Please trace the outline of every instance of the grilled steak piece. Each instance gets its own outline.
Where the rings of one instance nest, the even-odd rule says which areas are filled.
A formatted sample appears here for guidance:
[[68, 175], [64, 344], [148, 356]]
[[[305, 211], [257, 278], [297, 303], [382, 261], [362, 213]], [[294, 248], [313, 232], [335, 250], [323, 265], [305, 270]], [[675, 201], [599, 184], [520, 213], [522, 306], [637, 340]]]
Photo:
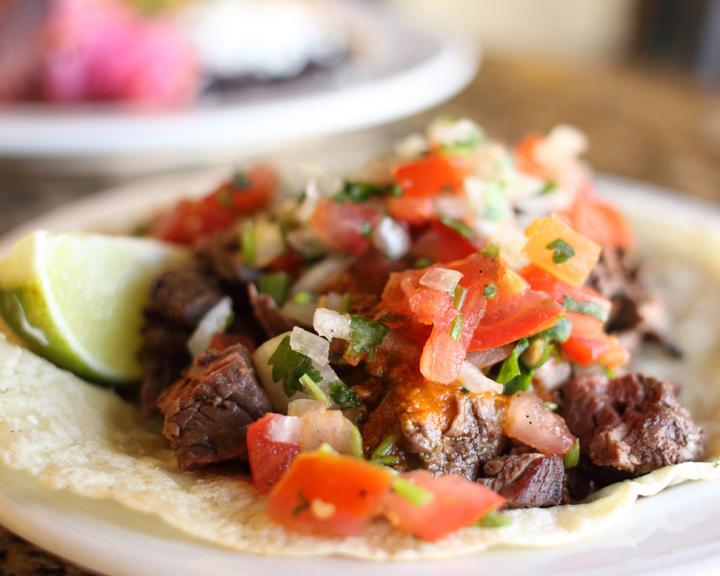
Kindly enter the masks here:
[[677, 402], [672, 384], [641, 374], [634, 373], [614, 379], [598, 376], [586, 376], [570, 380], [563, 388], [563, 415], [572, 432], [580, 438], [582, 451], [594, 465], [616, 469], [634, 475], [640, 475], [664, 466], [701, 458], [705, 448], [704, 433], [692, 420], [687, 410]]
[[156, 279], [151, 287], [151, 300], [150, 307], [166, 319], [188, 328], [194, 328], [206, 313], [221, 300], [224, 295], [214, 279], [191, 265], [166, 272]]
[[279, 308], [273, 298], [267, 295], [259, 293], [255, 284], [250, 283], [247, 287], [249, 302], [256, 320], [263, 330], [268, 339], [293, 329], [294, 324]]
[[612, 248], [604, 247], [600, 259], [588, 281], [590, 286], [612, 301], [613, 305], [607, 325], [608, 331], [617, 335], [629, 349], [635, 348], [643, 341], [657, 342], [665, 351], [674, 356], [680, 356], [680, 352], [670, 341], [666, 335], [667, 325], [664, 304], [659, 297], [648, 290], [644, 269], [633, 254], [621, 248]]
[[160, 393], [177, 380], [192, 360], [187, 349], [187, 342], [198, 322], [223, 296], [214, 280], [196, 268], [189, 266], [167, 272], [156, 279], [151, 286], [149, 304], [144, 311], [145, 322], [142, 328], [143, 345], [139, 353], [139, 358], [143, 371], [143, 382], [141, 392], [141, 400], [144, 412], [150, 416], [158, 410], [155, 403]]
[[157, 402], [164, 419], [163, 433], [176, 453], [179, 467], [183, 470], [195, 469], [208, 464], [246, 457], [246, 427], [272, 409], [265, 390], [259, 383], [247, 348], [241, 344], [237, 344], [223, 351], [211, 350], [200, 356], [182, 378], [162, 394]]
[[369, 416], [363, 431], [365, 447], [368, 454], [388, 435], [396, 435], [399, 440], [399, 469], [425, 468], [434, 474], [454, 473], [472, 480], [477, 478], [483, 463], [501, 453], [505, 443], [502, 427], [505, 406], [489, 395], [465, 394], [451, 386], [428, 382], [410, 371], [404, 378], [395, 372], [392, 386], [379, 405]]
[[562, 457], [556, 455], [548, 456], [538, 453], [531, 452], [519, 454], [511, 454], [492, 459], [484, 465], [483, 472], [486, 477], [478, 480], [507, 499], [506, 507], [513, 508], [546, 507], [560, 505], [564, 499], [566, 476]]
[[255, 268], [247, 265], [244, 261], [242, 251], [241, 231], [235, 227], [217, 233], [200, 241], [196, 251], [196, 256], [201, 264], [224, 283], [230, 285], [242, 285], [257, 281], [259, 277], [259, 271]]

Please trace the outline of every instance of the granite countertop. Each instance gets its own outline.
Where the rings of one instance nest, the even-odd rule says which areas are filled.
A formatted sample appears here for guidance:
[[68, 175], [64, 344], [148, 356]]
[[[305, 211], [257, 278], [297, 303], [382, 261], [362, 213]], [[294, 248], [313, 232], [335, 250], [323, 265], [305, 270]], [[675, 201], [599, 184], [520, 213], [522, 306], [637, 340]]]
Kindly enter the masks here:
[[[529, 131], [542, 131], [562, 122], [578, 126], [588, 134], [591, 144], [589, 160], [596, 169], [652, 182], [701, 198], [720, 201], [720, 95], [701, 89], [687, 77], [629, 66], [619, 68], [571, 67], [529, 61], [490, 58], [486, 60], [480, 73], [468, 89], [441, 108], [444, 113], [473, 116], [494, 137], [513, 140]], [[67, 203], [122, 180], [115, 176], [54, 176], [38, 174], [30, 166], [4, 162], [0, 166], [0, 233], [42, 212]], [[38, 549], [0, 527], [0, 576], [75, 575], [88, 574]], [[437, 113], [437, 109], [379, 129], [387, 140], [421, 126]]]

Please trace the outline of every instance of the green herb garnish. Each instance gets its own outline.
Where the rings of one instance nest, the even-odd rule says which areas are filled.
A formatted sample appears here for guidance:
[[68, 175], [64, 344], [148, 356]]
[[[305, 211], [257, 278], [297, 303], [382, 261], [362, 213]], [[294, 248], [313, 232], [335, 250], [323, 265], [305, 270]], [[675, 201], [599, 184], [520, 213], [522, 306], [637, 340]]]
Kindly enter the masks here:
[[557, 187], [558, 187], [556, 182], [552, 180], [548, 180], [544, 185], [541, 190], [540, 189], [539, 195], [544, 195], [548, 194], [557, 189]]
[[223, 187], [219, 192], [217, 196], [218, 202], [224, 207], [228, 208], [232, 206], [232, 196], [230, 192], [227, 187]]
[[579, 463], [580, 457], [580, 443], [578, 438], [576, 438], [575, 442], [568, 452], [564, 454], [563, 460], [565, 468], [572, 468], [576, 467]]
[[433, 262], [432, 260], [428, 258], [423, 257], [417, 259], [414, 264], [414, 268], [417, 269], [422, 269], [430, 266], [434, 263]]
[[292, 301], [297, 304], [307, 304], [311, 303], [314, 299], [314, 295], [310, 292], [306, 291], [301, 291], [293, 295]]
[[352, 299], [351, 295], [348, 291], [342, 295], [340, 310], [341, 313], [349, 313], [351, 309]]
[[461, 310], [466, 298], [467, 294], [467, 289], [459, 284], [455, 289], [454, 294], [454, 306], [456, 310]]
[[503, 183], [492, 182], [486, 186], [484, 195], [485, 207], [485, 211], [484, 215], [487, 220], [496, 221], [506, 220], [510, 214], [510, 209], [508, 205], [505, 190]]
[[497, 291], [496, 285], [492, 283], [488, 283], [483, 289], [483, 296], [487, 299], [492, 299], [496, 297]]
[[519, 362], [519, 356], [529, 347], [529, 341], [524, 338], [517, 342], [510, 355], [503, 362], [497, 377], [497, 382], [504, 385], [521, 375], [522, 371]]
[[419, 508], [428, 504], [434, 500], [434, 495], [429, 491], [402, 478], [397, 478], [392, 485], [392, 489], [400, 496], [412, 505]]
[[234, 187], [242, 189], [248, 188], [250, 185], [250, 181], [245, 172], [241, 170], [236, 170], [232, 177], [232, 183]]
[[569, 296], [564, 295], [562, 304], [564, 308], [571, 312], [575, 312], [593, 317], [604, 323], [609, 319], [609, 311], [597, 303], [577, 300]]
[[470, 239], [474, 239], [474, 233], [472, 229], [466, 224], [462, 221], [445, 216], [441, 216], [440, 221], [446, 226], [454, 230], [465, 238]]
[[505, 516], [495, 513], [488, 513], [475, 523], [476, 526], [484, 528], [497, 528], [506, 526], [511, 524], [513, 522]]
[[306, 373], [299, 378], [299, 382], [302, 386], [303, 390], [313, 399], [325, 404], [329, 404], [327, 395], [325, 393], [318, 385], [316, 381], [309, 375]]
[[398, 456], [393, 455], [389, 453], [396, 447], [398, 438], [394, 435], [388, 435], [381, 441], [372, 453], [370, 458], [371, 462], [380, 465], [389, 465], [396, 464], [399, 460]]
[[244, 263], [249, 266], [253, 266], [255, 264], [257, 248], [256, 243], [255, 224], [248, 219], [243, 226], [241, 235], [242, 249], [242, 258]]
[[494, 257], [498, 257], [500, 252], [499, 245], [491, 243], [487, 244], [482, 248], [481, 253], [488, 256]]
[[371, 223], [367, 222], [364, 222], [362, 226], [361, 233], [363, 237], [368, 238], [372, 233], [373, 228]]
[[329, 392], [330, 398], [344, 410], [362, 406], [362, 402], [356, 393], [348, 386], [340, 380], [338, 380], [329, 384]]
[[461, 386], [459, 390], [460, 390], [460, 392], [466, 395], [470, 393], [470, 391], [467, 387], [463, 386]]
[[455, 317], [451, 325], [450, 334], [451, 338], [456, 341], [460, 340], [462, 334], [463, 316], [460, 312]]
[[271, 297], [277, 305], [281, 305], [285, 302], [291, 283], [291, 278], [286, 272], [276, 272], [274, 273], [265, 273], [261, 275], [259, 282], [258, 288], [261, 293]]
[[553, 346], [543, 336], [539, 336], [532, 339], [529, 346], [522, 354], [520, 358], [522, 363], [528, 368], [535, 369], [540, 367], [546, 362], [553, 350]]
[[563, 343], [567, 341], [570, 336], [572, 329], [572, 325], [568, 319], [563, 315], [554, 326], [545, 331], [542, 335], [550, 341], [555, 341], [559, 343]]
[[363, 203], [374, 197], [391, 196], [396, 197], [402, 195], [402, 189], [399, 185], [393, 184], [380, 184], [368, 182], [364, 182], [344, 181], [341, 191], [335, 195], [335, 199], [341, 202], [346, 201], [350, 201], [354, 203]]
[[564, 263], [571, 259], [575, 255], [575, 251], [573, 247], [561, 238], [559, 238], [547, 244], [546, 248], [553, 251], [552, 259], [554, 263], [559, 264]]
[[352, 315], [351, 320], [350, 349], [355, 353], [359, 355], [372, 350], [381, 343], [388, 331], [388, 328], [379, 322], [364, 318], [360, 316]]
[[272, 377], [274, 381], [283, 384], [283, 389], [287, 397], [291, 397], [297, 392], [303, 392], [305, 389], [300, 380], [303, 376], [307, 376], [315, 383], [320, 382], [322, 378], [321, 374], [313, 367], [310, 358], [294, 350], [290, 346], [290, 336], [286, 336], [280, 343], [277, 348], [270, 357], [268, 362], [272, 369]]

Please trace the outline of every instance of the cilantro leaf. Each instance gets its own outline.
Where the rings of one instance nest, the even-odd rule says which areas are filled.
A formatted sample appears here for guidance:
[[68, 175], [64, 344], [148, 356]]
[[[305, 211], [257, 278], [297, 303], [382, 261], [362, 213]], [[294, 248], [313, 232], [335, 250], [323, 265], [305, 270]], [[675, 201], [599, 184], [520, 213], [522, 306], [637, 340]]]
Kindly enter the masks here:
[[258, 287], [260, 293], [271, 297], [277, 305], [282, 305], [287, 297], [291, 282], [290, 276], [284, 272], [277, 272], [273, 273], [265, 273], [261, 275]]
[[553, 254], [552, 259], [554, 263], [559, 264], [566, 262], [576, 255], [573, 247], [564, 240], [559, 238], [549, 243], [546, 247], [549, 250], [553, 250]]
[[340, 380], [329, 383], [329, 394], [331, 399], [340, 406], [342, 410], [359, 407], [363, 404], [355, 391]]
[[292, 397], [297, 392], [303, 392], [304, 388], [300, 380], [305, 374], [315, 382], [320, 382], [322, 378], [321, 374], [313, 367], [310, 358], [294, 350], [290, 346], [290, 336], [286, 336], [280, 343], [269, 359], [268, 363], [272, 366], [272, 377], [275, 382], [279, 382], [283, 384], [283, 390], [288, 397]]
[[352, 315], [351, 320], [350, 349], [356, 354], [362, 354], [370, 351], [381, 343], [388, 331], [388, 328], [379, 322], [367, 319], [360, 316]]
[[609, 319], [609, 311], [596, 302], [582, 301], [577, 300], [569, 296], [564, 295], [562, 306], [569, 311], [591, 316], [599, 320], [604, 323]]
[[336, 201], [350, 201], [354, 203], [363, 203], [374, 197], [381, 196], [392, 196], [396, 197], [402, 195], [402, 188], [394, 184], [380, 184], [369, 182], [364, 182], [344, 181], [342, 190], [335, 195]]
[[440, 218], [441, 223], [450, 228], [454, 230], [465, 238], [470, 239], [474, 239], [474, 233], [472, 229], [468, 225], [463, 222], [459, 220], [448, 217], [443, 215]]
[[572, 330], [572, 326], [569, 320], [563, 315], [554, 326], [545, 331], [542, 335], [550, 341], [555, 341], [559, 343], [563, 343], [567, 341], [570, 336]]

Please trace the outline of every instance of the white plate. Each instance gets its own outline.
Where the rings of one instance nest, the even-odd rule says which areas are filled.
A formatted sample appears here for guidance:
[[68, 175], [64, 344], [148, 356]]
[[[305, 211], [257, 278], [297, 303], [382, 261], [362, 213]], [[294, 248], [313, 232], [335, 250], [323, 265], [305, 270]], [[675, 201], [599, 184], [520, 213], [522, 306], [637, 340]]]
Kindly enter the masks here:
[[382, 3], [347, 0], [341, 4], [353, 38], [353, 52], [348, 62], [334, 70], [270, 86], [254, 88], [222, 101], [202, 101], [187, 110], [163, 113], [132, 113], [119, 107], [83, 106], [71, 110], [41, 104], [0, 107], [0, 157], [84, 160], [89, 165], [88, 157], [166, 155], [171, 154], [191, 158], [222, 150], [235, 155], [259, 154], [282, 143], [312, 135], [322, 135], [374, 125], [415, 113], [447, 99], [465, 86], [477, 70], [479, 55], [474, 46], [454, 37], [413, 25]]
[[[299, 559], [259, 557], [227, 551], [187, 537], [150, 516], [134, 513], [110, 502], [89, 500], [40, 488], [27, 476], [0, 470], [0, 523], [40, 546], [88, 568], [112, 576], [148, 576], [157, 574], [220, 576], [276, 576], [292, 574], [371, 576], [393, 573], [402, 576], [493, 574], [508, 576], [562, 575], [567, 576], [622, 576], [639, 575], [684, 576], [717, 574], [720, 561], [720, 480], [676, 486], [652, 498], [639, 500], [623, 523], [614, 530], [571, 546], [536, 549], [498, 549], [475, 556], [448, 561], [388, 564], [335, 558]], [[28, 228], [71, 229], [82, 227], [119, 230], [149, 213], [153, 206], [165, 204], [183, 194], [203, 191], [222, 175], [215, 172], [160, 180], [115, 189], [32, 222], [0, 241], [0, 252]], [[720, 229], [720, 212], [717, 208], [675, 196], [650, 186], [619, 179], [604, 178], [599, 181], [598, 191], [628, 210], [660, 223], [666, 220], [685, 223], [699, 233], [717, 234]]]

